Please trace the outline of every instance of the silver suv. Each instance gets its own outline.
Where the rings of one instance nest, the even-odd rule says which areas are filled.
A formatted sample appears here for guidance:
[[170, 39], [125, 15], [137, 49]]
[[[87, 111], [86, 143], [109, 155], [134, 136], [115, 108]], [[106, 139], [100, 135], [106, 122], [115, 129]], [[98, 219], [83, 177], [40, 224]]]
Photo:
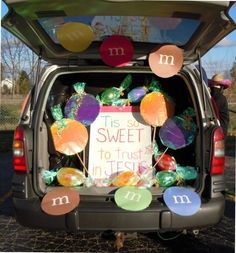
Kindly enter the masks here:
[[26, 226], [73, 231], [81, 230], [100, 231], [108, 230], [121, 231], [173, 231], [198, 228], [217, 224], [223, 216], [225, 201], [222, 193], [225, 189], [224, 172], [224, 136], [212, 104], [208, 87], [202, 77], [201, 58], [206, 52], [224, 37], [235, 29], [235, 25], [228, 13], [232, 4], [227, 1], [142, 1], [130, 0], [50, 1], [24, 1], [4, 0], [10, 10], [2, 21], [2, 26], [20, 39], [42, 59], [49, 63], [42, 73], [38, 72], [38, 81], [30, 92], [15, 132], [13, 147], [14, 178], [12, 188], [16, 217], [19, 223]]

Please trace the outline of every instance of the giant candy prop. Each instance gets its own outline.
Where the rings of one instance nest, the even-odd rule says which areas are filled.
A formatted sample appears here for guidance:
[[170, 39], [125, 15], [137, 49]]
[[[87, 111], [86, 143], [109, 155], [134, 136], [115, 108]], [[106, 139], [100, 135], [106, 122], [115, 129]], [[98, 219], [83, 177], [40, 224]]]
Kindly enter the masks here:
[[71, 96], [67, 102], [64, 109], [65, 117], [68, 118], [74, 119], [81, 122], [81, 123], [85, 125], [89, 125], [95, 120], [99, 113], [100, 109], [100, 105], [98, 101], [94, 96], [90, 94], [86, 94], [84, 91], [85, 83], [77, 82], [79, 83], [74, 84], [74, 88], [77, 93]]

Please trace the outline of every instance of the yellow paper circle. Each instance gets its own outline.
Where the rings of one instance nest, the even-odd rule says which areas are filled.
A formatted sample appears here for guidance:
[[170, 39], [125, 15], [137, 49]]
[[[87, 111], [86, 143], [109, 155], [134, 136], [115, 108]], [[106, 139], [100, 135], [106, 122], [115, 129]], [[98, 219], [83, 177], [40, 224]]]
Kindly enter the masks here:
[[59, 41], [62, 46], [66, 49], [72, 52], [81, 52], [87, 49], [92, 42], [93, 40], [93, 36], [94, 36], [92, 28], [88, 25], [82, 23], [76, 22], [69, 22], [64, 24], [57, 30], [56, 34]]

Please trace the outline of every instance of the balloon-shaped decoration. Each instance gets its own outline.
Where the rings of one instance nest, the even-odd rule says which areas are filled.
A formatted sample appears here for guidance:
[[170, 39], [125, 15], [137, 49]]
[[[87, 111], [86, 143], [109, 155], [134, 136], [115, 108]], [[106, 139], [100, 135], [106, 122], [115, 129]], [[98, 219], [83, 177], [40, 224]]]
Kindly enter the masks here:
[[100, 111], [100, 106], [99, 102], [94, 96], [90, 94], [86, 94], [82, 88], [78, 89], [77, 88], [76, 86], [82, 86], [85, 84], [83, 83], [77, 83], [74, 85], [76, 92], [77, 90], [77, 94], [72, 95], [67, 102], [64, 109], [65, 117], [68, 118], [74, 119], [78, 121], [79, 121], [85, 125], [89, 125], [93, 123], [97, 117]]
[[165, 154], [161, 154], [155, 158], [157, 162], [157, 165], [160, 170], [172, 170], [170, 171], [176, 170], [177, 165], [176, 162], [175, 158], [174, 157], [169, 155], [170, 154], [163, 153]]
[[167, 147], [175, 150], [178, 149], [182, 148], [192, 143], [195, 137], [197, 128], [196, 129], [196, 125], [193, 121], [192, 117], [194, 114], [194, 112], [192, 108], [187, 108], [183, 114], [179, 116], [175, 116], [166, 120], [162, 127], [160, 128], [159, 135], [161, 141], [163, 145], [167, 146]]
[[140, 107], [140, 111], [141, 115], [146, 123], [153, 126], [162, 126], [163, 124], [167, 119], [168, 118], [173, 116], [174, 115], [175, 107], [173, 101], [166, 96], [161, 92], [157, 91], [154, 91], [144, 96], [144, 97], [141, 102]]
[[175, 184], [177, 181], [177, 176], [176, 172], [172, 171], [159, 171], [161, 172], [157, 172], [156, 176], [157, 182], [161, 187], [168, 187]]
[[132, 81], [132, 77], [130, 74], [126, 76], [120, 85], [120, 87], [113, 87], [105, 89], [102, 93], [100, 98], [99, 96], [95, 97], [100, 101], [101, 104], [110, 105], [117, 105], [116, 103], [118, 102], [120, 98], [123, 94], [123, 90], [124, 91], [131, 85]]
[[63, 120], [56, 121], [52, 124], [51, 129], [51, 131], [55, 148], [58, 152], [68, 155], [72, 155], [76, 154], [80, 152], [84, 149], [87, 144], [88, 140], [88, 133], [86, 127], [81, 123], [75, 120], [69, 119], [61, 119]]
[[82, 185], [85, 181], [85, 177], [83, 173], [77, 169], [76, 168], [66, 167], [62, 167], [57, 173], [57, 180], [60, 185], [68, 187], [72, 187]]
[[112, 179], [112, 185], [117, 187], [126, 186], [135, 186], [138, 182], [140, 178], [139, 177], [135, 172], [131, 171], [124, 171], [122, 172], [121, 172], [116, 176]]
[[178, 176], [184, 180], [192, 180], [196, 179], [198, 174], [195, 168], [190, 166], [186, 166], [186, 167], [178, 165], [177, 164], [176, 172]]
[[104, 40], [102, 44], [99, 49], [101, 57], [105, 64], [115, 67], [121, 67], [129, 64], [132, 58], [134, 50], [133, 46], [130, 40], [124, 36], [118, 35], [112, 35], [112, 36]]
[[59, 27], [56, 33], [58, 40], [63, 47], [68, 50], [72, 52], [82, 52], [86, 50], [92, 42], [94, 36], [92, 28], [88, 25], [82, 23], [76, 22], [68, 22]]

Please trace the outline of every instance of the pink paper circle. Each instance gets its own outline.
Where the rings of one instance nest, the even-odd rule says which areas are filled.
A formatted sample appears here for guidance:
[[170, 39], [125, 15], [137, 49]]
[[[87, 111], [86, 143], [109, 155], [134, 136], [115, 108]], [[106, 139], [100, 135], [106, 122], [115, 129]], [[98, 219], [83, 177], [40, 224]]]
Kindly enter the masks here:
[[151, 69], [156, 75], [160, 77], [167, 78], [173, 76], [178, 73], [178, 72], [181, 68], [183, 63], [183, 54], [181, 49], [174, 45], [165, 45], [153, 49], [149, 56], [149, 65]]
[[132, 44], [129, 39], [124, 36], [118, 35], [114, 35], [104, 40], [101, 45], [99, 50], [101, 58], [102, 58], [103, 62], [110, 66], [117, 67], [121, 67], [126, 65], [131, 61], [134, 51], [133, 45]]

